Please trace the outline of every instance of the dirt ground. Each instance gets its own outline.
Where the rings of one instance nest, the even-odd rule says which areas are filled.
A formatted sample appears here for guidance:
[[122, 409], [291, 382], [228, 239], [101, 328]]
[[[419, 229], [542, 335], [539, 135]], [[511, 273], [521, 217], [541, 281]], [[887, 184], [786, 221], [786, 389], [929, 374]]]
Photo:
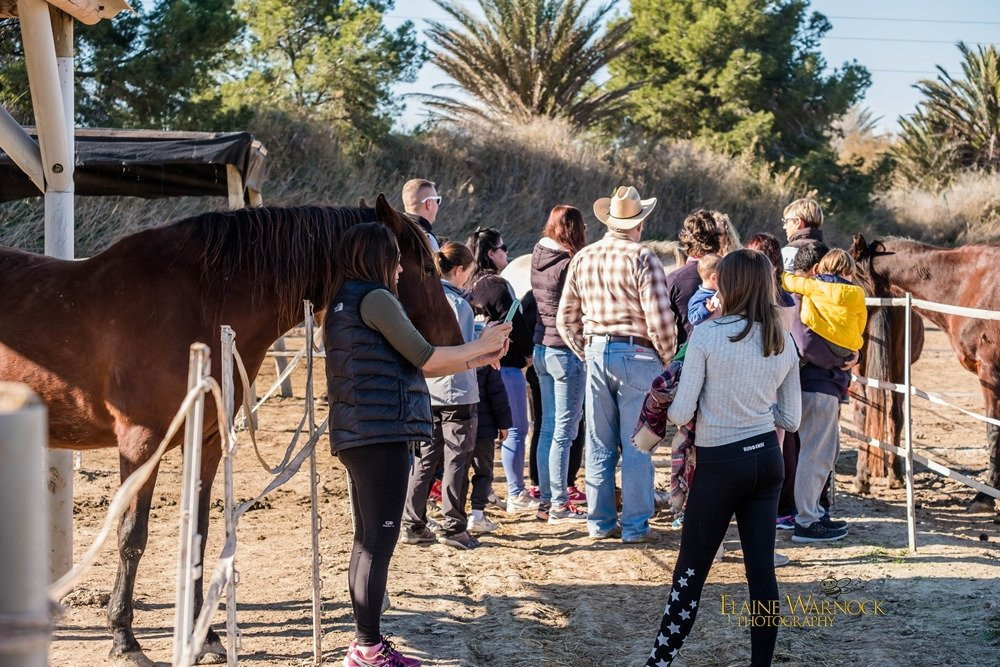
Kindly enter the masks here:
[[[442, 545], [397, 547], [390, 573], [391, 609], [384, 616], [383, 629], [428, 666], [640, 666], [650, 651], [666, 598], [680, 536], [663, 513], [653, 520], [662, 537], [642, 547], [589, 539], [584, 529], [550, 526], [525, 515], [514, 517], [493, 511], [501, 531], [484, 538], [480, 550], [461, 552]], [[778, 550], [791, 558], [791, 564], [778, 570], [783, 612], [790, 615], [784, 595], [831, 599], [820, 592], [822, 580], [832, 577], [844, 588], [839, 600], [879, 601], [882, 614], [836, 615], [828, 627], [815, 627], [820, 618], [796, 612], [805, 626], [780, 630], [775, 663], [794, 665], [1000, 665], [1000, 519], [963, 510], [971, 491], [917, 466], [917, 555], [907, 553], [904, 491], [878, 486], [869, 498], [848, 492], [856, 455], [853, 441], [845, 437], [838, 467], [835, 515], [852, 523], [849, 538], [829, 545], [805, 546], [792, 543], [788, 531], [778, 531]], [[239, 528], [239, 620], [242, 631], [241, 662], [262, 665], [303, 665], [312, 662], [308, 475], [302, 473], [245, 516]], [[162, 464], [152, 512], [149, 543], [137, 577], [135, 625], [137, 637], [151, 659], [169, 663], [172, 643], [181, 457], [173, 450]], [[324, 659], [338, 665], [353, 632], [346, 578], [351, 528], [342, 466], [329, 455], [326, 438], [321, 442]], [[698, 621], [675, 665], [747, 665], [750, 633], [732, 614], [723, 614], [722, 595], [740, 604], [747, 595], [735, 523], [726, 538], [727, 557], [713, 567], [704, 591]], [[51, 646], [52, 665], [106, 665], [110, 641], [103, 604], [116, 572], [117, 552], [110, 542], [94, 568], [70, 597]], [[915, 399], [915, 435], [921, 452], [969, 474], [983, 475], [986, 464], [983, 425], [957, 412]], [[78, 559], [99, 530], [118, 479], [116, 452], [87, 453], [75, 481], [75, 553]], [[960, 368], [942, 333], [932, 330], [914, 376], [916, 385], [969, 409], [983, 411], [976, 378]], [[295, 398], [273, 400], [262, 409], [259, 436], [269, 460], [277, 462], [303, 412], [304, 371], [295, 375]], [[244, 434], [237, 463], [237, 499], [253, 498], [267, 482]], [[209, 572], [222, 546], [221, 502], [216, 504], [206, 554]], [[657, 482], [666, 485], [668, 460], [660, 455]], [[258, 384], [264, 388], [275, 375], [269, 361]], [[224, 630], [224, 609], [220, 608], [214, 628]], [[504, 491], [502, 469], [497, 465], [497, 491]], [[221, 498], [221, 473], [213, 497]], [[316, 377], [322, 387], [322, 361]]]

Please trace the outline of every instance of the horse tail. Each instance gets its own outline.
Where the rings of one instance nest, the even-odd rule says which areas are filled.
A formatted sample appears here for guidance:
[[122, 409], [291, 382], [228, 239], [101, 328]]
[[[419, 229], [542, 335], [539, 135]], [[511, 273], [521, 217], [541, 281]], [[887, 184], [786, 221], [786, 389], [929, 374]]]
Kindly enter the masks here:
[[[895, 382], [892, 360], [893, 338], [893, 314], [890, 308], [880, 307], [874, 311], [869, 319], [866, 355], [864, 366], [866, 376], [886, 382]], [[900, 415], [893, 414], [899, 411], [898, 401], [893, 401], [893, 394], [886, 390], [866, 387], [864, 393], [866, 405], [864, 423], [865, 435], [886, 442], [892, 442], [893, 437], [892, 430]], [[864, 465], [870, 473], [877, 477], [886, 476], [885, 461], [882, 450], [865, 446]]]

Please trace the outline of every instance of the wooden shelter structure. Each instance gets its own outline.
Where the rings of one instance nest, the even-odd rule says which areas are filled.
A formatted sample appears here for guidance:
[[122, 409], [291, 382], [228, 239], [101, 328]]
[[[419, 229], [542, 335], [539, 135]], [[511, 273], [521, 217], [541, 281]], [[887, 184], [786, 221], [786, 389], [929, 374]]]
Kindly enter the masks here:
[[[24, 128], [0, 105], [0, 202], [35, 196], [44, 196], [45, 254], [64, 259], [74, 259], [74, 196], [120, 194], [147, 197], [191, 195], [226, 195], [232, 208], [261, 204], [260, 187], [266, 150], [247, 133], [224, 134], [102, 130], [75, 130], [73, 19], [92, 25], [131, 9], [125, 0], [0, 0], [0, 18], [18, 18], [36, 127]], [[72, 567], [72, 453], [60, 450], [48, 450], [49, 490], [50, 581], [58, 578]]]

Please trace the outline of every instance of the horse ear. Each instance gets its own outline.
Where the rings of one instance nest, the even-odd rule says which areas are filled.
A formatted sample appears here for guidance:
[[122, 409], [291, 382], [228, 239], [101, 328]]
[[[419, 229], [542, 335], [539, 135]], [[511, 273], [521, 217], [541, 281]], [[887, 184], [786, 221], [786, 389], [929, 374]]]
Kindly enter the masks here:
[[365, 198], [361, 197], [359, 201], [358, 207], [361, 208], [369, 208], [369, 207]]
[[377, 219], [388, 226], [398, 237], [405, 227], [405, 222], [400, 214], [389, 203], [383, 192], [379, 193], [376, 199], [375, 207]]
[[849, 252], [853, 259], [856, 261], [860, 260], [864, 253], [867, 249], [868, 245], [862, 234], [854, 234], [852, 242]]

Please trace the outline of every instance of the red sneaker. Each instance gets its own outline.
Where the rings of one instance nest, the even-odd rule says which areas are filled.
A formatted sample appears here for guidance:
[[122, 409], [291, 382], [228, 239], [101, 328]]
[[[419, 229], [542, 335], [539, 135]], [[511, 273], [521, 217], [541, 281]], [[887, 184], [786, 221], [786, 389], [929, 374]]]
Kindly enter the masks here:
[[587, 502], [587, 497], [585, 493], [574, 486], [567, 487], [568, 498], [569, 502], [578, 505], [585, 505]]
[[540, 499], [540, 491], [539, 487], [535, 486], [531, 486], [526, 489], [529, 496], [534, 499]]
[[429, 500], [435, 504], [439, 506], [442, 502], [442, 490], [441, 488], [442, 484], [441, 480], [435, 480], [432, 484], [429, 494]]

